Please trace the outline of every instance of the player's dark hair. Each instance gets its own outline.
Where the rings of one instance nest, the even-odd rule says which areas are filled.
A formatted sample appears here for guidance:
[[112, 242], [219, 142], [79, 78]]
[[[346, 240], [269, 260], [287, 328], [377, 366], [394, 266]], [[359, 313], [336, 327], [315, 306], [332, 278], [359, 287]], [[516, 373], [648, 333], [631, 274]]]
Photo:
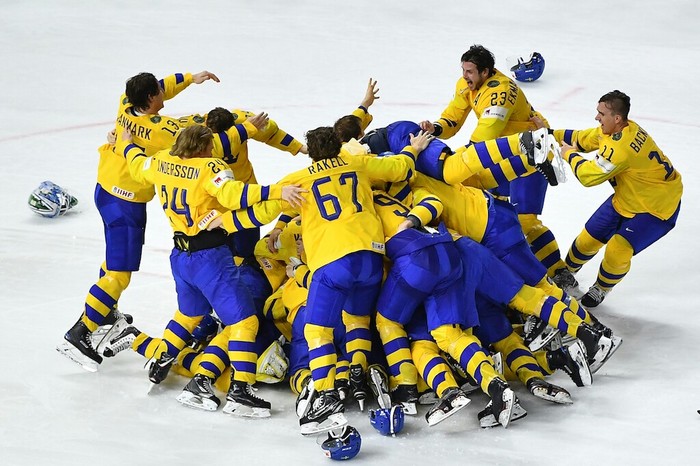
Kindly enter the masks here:
[[599, 99], [599, 103], [605, 103], [612, 111], [613, 115], [619, 115], [626, 121], [628, 118], [630, 107], [630, 97], [618, 90], [614, 90], [605, 94]]
[[206, 126], [210, 128], [215, 133], [226, 131], [234, 125], [234, 118], [232, 112], [222, 107], [216, 107], [207, 114], [206, 121]]
[[333, 127], [341, 141], [344, 143], [349, 141], [354, 138], [359, 138], [362, 133], [361, 120], [360, 118], [354, 115], [346, 115], [336, 121]]
[[170, 152], [173, 156], [177, 156], [184, 159], [190, 158], [205, 151], [208, 147], [213, 137], [212, 129], [199, 125], [193, 125], [185, 128], [180, 131], [174, 144]]
[[150, 98], [158, 95], [161, 90], [160, 84], [154, 75], [150, 73], [142, 72], [137, 75], [132, 77], [127, 80], [125, 93], [130, 103], [138, 110], [140, 110], [148, 108]]
[[305, 135], [310, 158], [315, 161], [326, 159], [338, 156], [341, 150], [342, 144], [335, 130], [331, 127], [321, 127], [308, 131]]
[[476, 65], [479, 74], [485, 70], [488, 70], [490, 76], [495, 73], [495, 59], [492, 53], [481, 45], [475, 44], [470, 47], [461, 57], [461, 62], [470, 62]]

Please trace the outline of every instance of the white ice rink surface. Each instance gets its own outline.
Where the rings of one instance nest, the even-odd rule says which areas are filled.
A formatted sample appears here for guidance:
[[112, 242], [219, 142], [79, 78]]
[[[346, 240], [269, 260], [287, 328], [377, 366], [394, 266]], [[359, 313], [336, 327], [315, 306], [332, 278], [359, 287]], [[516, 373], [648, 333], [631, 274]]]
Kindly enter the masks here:
[[[348, 420], [362, 432], [362, 450], [353, 464], [587, 465], [698, 464], [697, 442], [700, 438], [699, 299], [692, 289], [700, 283], [697, 263], [700, 100], [696, 84], [700, 60], [699, 3], [694, 1], [474, 2], [284, 1], [134, 1], [107, 2], [2, 0], [0, 19], [0, 162], [0, 194], [4, 214], [0, 229], [0, 364], [0, 465], [175, 465], [328, 464], [313, 439], [301, 438], [293, 408], [294, 398], [287, 386], [262, 386], [260, 394], [273, 403], [272, 419], [251, 421], [182, 408], [174, 399], [187, 380], [174, 375], [150, 396], [143, 358], [131, 352], [105, 362], [97, 373], [86, 373], [53, 350], [81, 312], [85, 295], [96, 278], [104, 253], [101, 221], [92, 201], [98, 156], [96, 150], [112, 125], [126, 78], [145, 70], [161, 76], [178, 72], [213, 71], [222, 81], [192, 86], [165, 106], [163, 113], [175, 115], [207, 111], [217, 105], [267, 111], [284, 129], [301, 139], [306, 130], [331, 123], [360, 103], [368, 77], [378, 78], [382, 96], [372, 109], [375, 128], [399, 119], [435, 119], [450, 99], [460, 71], [460, 55], [472, 44], [480, 42], [496, 54], [497, 66], [504, 70], [506, 56], [541, 51], [547, 62], [542, 79], [522, 86], [531, 102], [557, 128], [593, 128], [598, 97], [617, 88], [632, 98], [631, 118], [644, 126], [683, 176], [685, 191], [677, 229], [634, 259], [631, 272], [595, 313], [625, 339], [620, 351], [595, 377], [593, 386], [579, 389], [562, 373], [552, 380], [572, 391], [573, 406], [555, 406], [534, 398], [518, 383], [513, 384], [529, 416], [508, 429], [480, 430], [475, 414], [487, 403], [483, 395], [473, 397], [471, 406], [438, 426], [429, 429], [420, 410], [397, 439], [381, 437], [358, 410], [349, 409]], [[159, 335], [176, 304], [168, 260], [172, 234], [157, 203], [151, 203], [143, 262], [119, 304], [147, 334]], [[550, 191], [543, 217], [565, 252], [587, 218], [612, 191], [608, 185], [584, 189], [573, 179]], [[75, 213], [51, 221], [37, 217], [25, 205], [30, 191], [46, 178], [72, 190], [81, 201]], [[251, 141], [251, 155], [260, 182], [271, 183], [307, 162]], [[600, 255], [577, 276], [585, 289], [594, 281]], [[471, 117], [450, 145], [465, 144], [475, 123]]]

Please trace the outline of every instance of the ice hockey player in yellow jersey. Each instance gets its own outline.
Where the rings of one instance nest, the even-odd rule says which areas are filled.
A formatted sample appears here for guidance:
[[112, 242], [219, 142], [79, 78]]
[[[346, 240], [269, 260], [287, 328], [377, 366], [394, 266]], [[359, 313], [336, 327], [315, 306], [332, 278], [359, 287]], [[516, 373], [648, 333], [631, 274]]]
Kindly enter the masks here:
[[[567, 255], [566, 262], [568, 269], [575, 273], [605, 245], [605, 253], [599, 268], [597, 279], [580, 301], [584, 306], [594, 307], [600, 304], [613, 287], [623, 279], [630, 269], [632, 257], [660, 239], [674, 228], [679, 213], [683, 188], [680, 174], [646, 131], [634, 121], [629, 119], [630, 98], [618, 89], [602, 96], [598, 102], [596, 119], [601, 126], [585, 130], [554, 130], [555, 139], [563, 142], [562, 157], [569, 163], [576, 178], [586, 187], [595, 186], [608, 181], [615, 191], [587, 221], [583, 230], [574, 241]], [[579, 152], [597, 152], [592, 160], [584, 158]]]

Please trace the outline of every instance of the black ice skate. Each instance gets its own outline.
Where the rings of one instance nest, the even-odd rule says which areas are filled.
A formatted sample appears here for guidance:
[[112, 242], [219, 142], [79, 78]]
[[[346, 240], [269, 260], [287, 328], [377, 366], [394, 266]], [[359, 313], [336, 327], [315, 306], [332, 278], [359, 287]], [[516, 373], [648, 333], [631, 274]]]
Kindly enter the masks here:
[[581, 298], [581, 305], [587, 308], [597, 307], [600, 303], [601, 304], [608, 292], [595, 284], [589, 288], [589, 289]]
[[215, 394], [212, 385], [213, 379], [201, 374], [196, 374], [184, 388], [182, 392], [176, 399], [181, 403], [186, 406], [207, 411], [216, 411], [220, 405], [220, 400]]
[[526, 320], [524, 327], [524, 343], [528, 348], [532, 352], [538, 351], [548, 344], [559, 334], [559, 330], [548, 325], [548, 323], [537, 317], [530, 314]]
[[545, 381], [544, 379], [535, 377], [527, 381], [527, 388], [534, 396], [544, 400], [560, 404], [572, 404], [573, 401], [569, 392], [563, 388]]
[[526, 411], [520, 407], [518, 399], [506, 382], [495, 377], [490, 383], [488, 387], [488, 393], [491, 399], [486, 408], [478, 414], [479, 421], [482, 428], [488, 427], [492, 427], [499, 424], [507, 428], [510, 422], [521, 418], [526, 415]]
[[427, 423], [431, 427], [443, 421], [468, 405], [471, 401], [461, 389], [456, 387], [450, 387], [445, 391], [443, 395], [429, 410], [425, 416]]
[[337, 390], [331, 389], [318, 392], [314, 392], [312, 396], [305, 414], [300, 419], [300, 428], [302, 435], [311, 435], [339, 428], [347, 425], [347, 420], [344, 415], [344, 408], [343, 404], [340, 400]]
[[102, 361], [102, 357], [97, 353], [92, 344], [91, 335], [86, 325], [80, 319], [64, 336], [65, 341], [57, 346], [56, 350], [60, 353], [86, 370], [92, 372], [96, 372]]
[[569, 346], [562, 346], [555, 350], [551, 350], [546, 352], [547, 361], [551, 369], [559, 369], [564, 371], [578, 387], [588, 386], [592, 384], [592, 375], [588, 363], [584, 347], [580, 341], [576, 340]]
[[575, 295], [579, 285], [573, 273], [566, 268], [560, 268], [555, 271], [552, 280], [556, 285], [570, 295]]
[[354, 398], [358, 403], [361, 411], [364, 411], [364, 402], [368, 395], [369, 389], [367, 383], [367, 375], [361, 365], [355, 364], [357, 365], [351, 365], [349, 369], [349, 381], [352, 393]]
[[113, 357], [120, 352], [130, 348], [138, 335], [142, 334], [135, 326], [127, 326], [122, 332], [115, 336], [104, 346], [103, 355], [106, 357]]
[[383, 409], [390, 409], [392, 406], [391, 396], [389, 395], [388, 384], [388, 378], [383, 369], [376, 365], [371, 365], [368, 370], [369, 376], [369, 386], [377, 401], [378, 406]]
[[406, 415], [417, 415], [417, 404], [419, 400], [419, 394], [416, 385], [404, 384], [399, 384], [391, 393], [391, 397], [393, 402], [401, 404]]
[[590, 325], [584, 323], [579, 326], [576, 336], [583, 344], [585, 348], [591, 372], [593, 374], [599, 370], [602, 365], [606, 363], [623, 342], [621, 338], [611, 334], [611, 338], [604, 335], [605, 331], [597, 329]]
[[521, 152], [527, 156], [528, 162], [531, 166], [535, 167], [546, 179], [551, 186], [557, 186], [559, 182], [552, 163], [548, 159], [549, 146], [546, 144], [547, 136], [547, 128], [542, 128], [535, 131], [528, 131], [520, 134], [520, 144]]
[[97, 353], [104, 355], [104, 351], [106, 347], [113, 338], [118, 335], [133, 322], [133, 317], [128, 314], [122, 314], [119, 310], [115, 308], [108, 314], [100, 325], [91, 336], [93, 345]]
[[162, 353], [160, 357], [156, 360], [151, 362], [149, 369], [149, 380], [154, 384], [160, 384], [167, 376], [175, 360], [175, 358], [167, 353]]
[[253, 389], [251, 385], [245, 382], [232, 380], [230, 388], [226, 398], [227, 402], [223, 409], [224, 413], [242, 417], [257, 418], [263, 418], [270, 417], [270, 412], [271, 404], [263, 399], [258, 397], [253, 393]]

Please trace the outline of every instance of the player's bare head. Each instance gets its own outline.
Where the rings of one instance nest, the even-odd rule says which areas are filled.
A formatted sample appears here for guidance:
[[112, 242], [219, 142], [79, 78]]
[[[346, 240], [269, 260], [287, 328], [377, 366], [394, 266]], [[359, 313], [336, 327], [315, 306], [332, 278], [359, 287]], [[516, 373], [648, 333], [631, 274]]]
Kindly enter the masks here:
[[332, 127], [321, 127], [308, 131], [305, 135], [310, 158], [315, 161], [331, 158], [339, 155], [342, 145], [340, 139]]
[[461, 62], [471, 62], [476, 66], [479, 73], [481, 73], [485, 70], [488, 70], [488, 74], [491, 75], [494, 73], [495, 65], [495, 59], [493, 54], [487, 49], [481, 45], [475, 44], [470, 47], [461, 57]]
[[213, 144], [213, 132], [207, 127], [199, 125], [194, 125], [184, 128], [179, 132], [175, 143], [170, 152], [173, 155], [185, 159], [196, 157], [204, 157], [211, 156], [211, 151]]
[[599, 103], [603, 103], [610, 109], [612, 114], [622, 116], [623, 121], [627, 121], [630, 108], [630, 97], [618, 90], [614, 90], [605, 94], [599, 99]]
[[334, 125], [334, 128], [338, 136], [343, 143], [347, 142], [354, 138], [359, 139], [362, 135], [363, 132], [360, 118], [354, 115], [346, 115], [337, 120]]
[[221, 107], [216, 107], [207, 114], [206, 122], [206, 126], [210, 128], [215, 133], [226, 131], [234, 125], [234, 118], [232, 113], [228, 110]]
[[154, 75], [150, 73], [143, 72], [132, 77], [127, 80], [125, 93], [130, 103], [137, 109], [145, 109], [149, 107], [151, 98], [159, 95], [161, 91], [161, 87], [159, 82]]

